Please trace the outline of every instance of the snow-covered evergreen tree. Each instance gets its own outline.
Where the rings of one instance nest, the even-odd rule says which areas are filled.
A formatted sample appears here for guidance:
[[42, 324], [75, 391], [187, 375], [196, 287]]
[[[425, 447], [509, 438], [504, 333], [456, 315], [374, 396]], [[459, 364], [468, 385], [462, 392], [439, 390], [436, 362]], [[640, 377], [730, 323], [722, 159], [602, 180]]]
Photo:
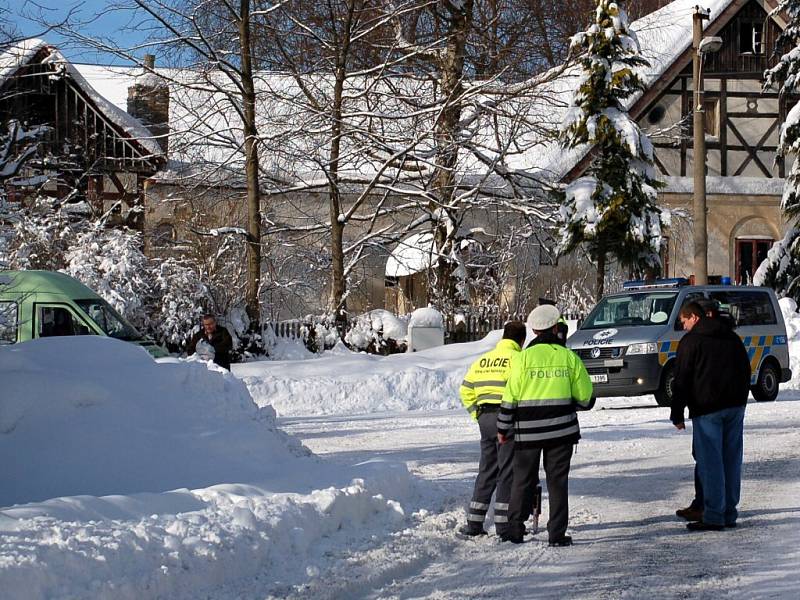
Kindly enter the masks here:
[[[776, 242], [754, 276], [754, 284], [774, 287], [779, 295], [800, 299], [800, 290], [796, 284], [800, 279], [800, 229], [796, 226], [800, 217], [800, 162], [797, 158], [800, 154], [800, 102], [790, 110], [780, 131], [778, 152], [781, 157], [795, 157], [794, 163], [786, 179], [781, 207], [787, 219], [796, 225], [789, 228], [782, 240]], [[791, 50], [782, 56], [774, 68], [765, 71], [764, 89], [779, 88], [781, 96], [800, 93], [800, 0], [782, 0], [771, 14], [781, 13], [789, 16], [788, 25], [777, 39], [776, 47], [791, 46]]]
[[568, 113], [562, 125], [561, 141], [564, 148], [592, 145], [592, 159], [586, 175], [569, 184], [564, 191], [560, 212], [561, 250], [571, 251], [584, 244], [598, 268], [596, 291], [598, 298], [603, 294], [606, 257], [610, 255], [631, 272], [640, 274], [658, 272], [661, 266], [662, 228], [668, 225], [668, 214], [657, 206], [657, 183], [653, 160], [653, 147], [648, 137], [629, 116], [624, 101], [643, 87], [634, 69], [648, 63], [641, 55], [635, 32], [629, 29], [628, 17], [617, 1], [598, 0], [594, 22], [586, 31], [576, 34], [571, 41], [571, 52], [580, 54], [581, 76]]

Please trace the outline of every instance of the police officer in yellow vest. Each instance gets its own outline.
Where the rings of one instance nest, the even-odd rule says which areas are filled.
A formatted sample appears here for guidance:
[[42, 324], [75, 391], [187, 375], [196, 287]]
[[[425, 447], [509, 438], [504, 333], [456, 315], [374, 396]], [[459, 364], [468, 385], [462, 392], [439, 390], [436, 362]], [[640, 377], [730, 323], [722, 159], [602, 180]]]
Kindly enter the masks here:
[[500, 446], [497, 439], [497, 417], [505, 384], [509, 374], [512, 357], [520, 352], [527, 333], [525, 325], [520, 321], [509, 321], [504, 328], [503, 337], [493, 350], [489, 351], [472, 364], [461, 385], [460, 392], [462, 403], [478, 423], [481, 436], [481, 454], [478, 475], [476, 479], [467, 517], [467, 524], [459, 530], [464, 535], [474, 536], [487, 534], [482, 525], [496, 487], [494, 518], [497, 535], [505, 535], [508, 523], [508, 504], [511, 486], [513, 447], [513, 442]]
[[504, 446], [513, 435], [514, 440], [513, 481], [509, 510], [509, 526], [506, 534], [500, 538], [518, 544], [523, 541], [524, 523], [530, 514], [535, 487], [538, 483], [538, 472], [540, 460], [543, 452], [549, 500], [548, 541], [551, 546], [571, 546], [572, 538], [566, 534], [568, 522], [568, 476], [573, 446], [581, 438], [576, 409], [591, 409], [593, 389], [587, 371], [577, 355], [561, 345], [556, 334], [560, 313], [554, 305], [542, 305], [534, 309], [528, 317], [528, 324], [537, 336], [530, 346], [513, 358], [508, 381], [504, 391], [497, 425], [499, 442]]

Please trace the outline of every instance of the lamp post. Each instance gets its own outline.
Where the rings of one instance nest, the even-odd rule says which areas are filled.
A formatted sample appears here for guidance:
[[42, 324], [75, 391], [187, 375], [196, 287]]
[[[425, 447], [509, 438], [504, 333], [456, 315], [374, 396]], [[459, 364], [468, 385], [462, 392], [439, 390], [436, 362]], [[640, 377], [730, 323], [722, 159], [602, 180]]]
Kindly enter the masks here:
[[706, 285], [708, 280], [708, 269], [707, 248], [708, 244], [707, 227], [705, 121], [702, 68], [704, 55], [720, 50], [722, 40], [718, 37], [702, 38], [702, 21], [709, 18], [709, 11], [696, 6], [693, 16], [693, 135], [693, 172], [694, 178], [693, 197], [694, 271], [696, 285]]

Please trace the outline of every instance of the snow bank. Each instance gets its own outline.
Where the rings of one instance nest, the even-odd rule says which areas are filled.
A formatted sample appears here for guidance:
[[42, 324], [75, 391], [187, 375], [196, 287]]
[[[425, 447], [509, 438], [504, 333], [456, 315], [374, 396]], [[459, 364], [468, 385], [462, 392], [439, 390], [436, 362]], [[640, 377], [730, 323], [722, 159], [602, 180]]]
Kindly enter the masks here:
[[218, 590], [256, 581], [267, 596], [314, 579], [327, 551], [399, 527], [405, 519], [402, 505], [414, 490], [405, 464], [375, 461], [354, 465], [325, 463], [274, 426], [274, 409], [254, 404], [245, 386], [231, 374], [199, 361], [153, 361], [144, 349], [112, 339], [89, 336], [45, 339], [0, 348], [0, 381], [4, 382], [0, 416], [0, 453], [5, 457], [0, 472], [0, 507], [18, 503], [0, 511], [0, 586], [4, 598], [135, 598], [146, 597], [193, 598], [227, 594]]
[[274, 429], [274, 411], [269, 407], [257, 408], [244, 385], [232, 375], [209, 371], [204, 363], [156, 364], [143, 348], [109, 338], [89, 336], [43, 339], [0, 349], [0, 378], [3, 382], [3, 409], [0, 413], [0, 455], [16, 457], [0, 470], [0, 506], [79, 494], [99, 495], [165, 491], [180, 487], [199, 487], [226, 482], [256, 481], [274, 475], [274, 466], [257, 458], [268, 454], [287, 458], [302, 451], [300, 444]]
[[447, 409], [460, 407], [458, 389], [469, 364], [496, 344], [503, 332], [498, 330], [491, 333], [479, 342], [454, 344], [413, 353], [381, 356], [347, 352], [338, 355], [327, 352], [317, 359], [297, 361], [264, 361], [233, 365], [234, 373], [243, 379], [256, 403], [260, 405], [271, 405], [282, 415], [355, 414], [399, 410], [426, 410]]
[[785, 383], [781, 384], [781, 389], [800, 390], [800, 313], [797, 312], [797, 305], [793, 299], [788, 297], [778, 300], [785, 323], [789, 347], [790, 367], [792, 374], [792, 379]]

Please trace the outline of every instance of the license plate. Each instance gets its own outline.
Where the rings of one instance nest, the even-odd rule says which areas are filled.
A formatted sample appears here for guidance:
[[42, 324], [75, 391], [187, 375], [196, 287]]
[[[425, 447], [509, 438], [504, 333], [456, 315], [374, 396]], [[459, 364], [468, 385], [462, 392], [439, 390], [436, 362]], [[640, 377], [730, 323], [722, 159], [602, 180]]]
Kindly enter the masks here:
[[592, 383], [607, 383], [608, 381], [608, 375], [606, 374], [594, 374], [589, 376]]

